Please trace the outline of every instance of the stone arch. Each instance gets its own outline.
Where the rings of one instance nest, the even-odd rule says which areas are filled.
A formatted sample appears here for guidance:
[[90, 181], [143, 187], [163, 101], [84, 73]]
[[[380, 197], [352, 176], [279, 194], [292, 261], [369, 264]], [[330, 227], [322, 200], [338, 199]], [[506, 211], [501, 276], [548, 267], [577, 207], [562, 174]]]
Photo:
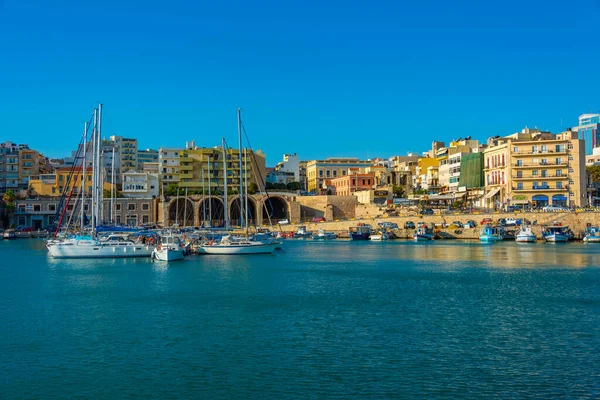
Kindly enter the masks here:
[[274, 224], [283, 219], [290, 219], [290, 207], [288, 201], [282, 196], [277, 195], [273, 195], [263, 199], [262, 205], [262, 224], [268, 224], [270, 219], [270, 222]]
[[[240, 197], [236, 196], [230, 203], [229, 211], [229, 215], [230, 219], [232, 225], [240, 225], [240, 219], [241, 215], [240, 208]], [[249, 226], [252, 226], [258, 224], [258, 220], [257, 205], [256, 200], [252, 197], [248, 195], [248, 208], [247, 213]]]
[[179, 226], [194, 226], [194, 204], [192, 200], [183, 196], [178, 198], [172, 198], [169, 203], [168, 212], [168, 220], [170, 225], [179, 224]]
[[199, 225], [207, 227], [210, 226], [216, 227], [220, 226], [224, 226], [224, 210], [225, 212], [223, 201], [220, 197], [216, 196], [205, 196], [199, 203], [198, 211], [198, 215]]

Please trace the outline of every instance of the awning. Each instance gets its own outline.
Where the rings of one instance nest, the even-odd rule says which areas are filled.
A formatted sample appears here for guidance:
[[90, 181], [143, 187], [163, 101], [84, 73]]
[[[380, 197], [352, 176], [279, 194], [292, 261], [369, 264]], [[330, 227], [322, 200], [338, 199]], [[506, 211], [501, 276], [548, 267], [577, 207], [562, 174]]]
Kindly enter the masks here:
[[513, 205], [517, 205], [528, 204], [529, 202], [529, 200], [525, 199], [523, 200], [511, 200], [510, 204]]
[[464, 198], [463, 197], [468, 193], [464, 192], [462, 193], [455, 193], [453, 196], [454, 199]]
[[490, 198], [497, 194], [500, 190], [500, 188], [495, 188], [485, 195], [486, 200], [488, 198]]
[[449, 200], [453, 200], [454, 198], [454, 196], [450, 195], [429, 195], [428, 198], [429, 201]]

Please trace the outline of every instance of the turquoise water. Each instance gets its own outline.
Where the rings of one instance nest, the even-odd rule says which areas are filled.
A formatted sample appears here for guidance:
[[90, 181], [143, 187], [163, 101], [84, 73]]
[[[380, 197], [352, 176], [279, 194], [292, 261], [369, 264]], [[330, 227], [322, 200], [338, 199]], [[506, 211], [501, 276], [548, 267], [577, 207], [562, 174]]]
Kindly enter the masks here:
[[284, 250], [273, 255], [241, 256], [195, 256], [167, 267], [144, 260], [49, 260], [41, 240], [0, 241], [0, 397], [4, 399], [33, 398], [272, 398], [524, 398], [600, 398], [600, 245], [539, 243], [532, 245], [443, 242], [419, 244], [407, 241], [381, 243], [286, 241]]

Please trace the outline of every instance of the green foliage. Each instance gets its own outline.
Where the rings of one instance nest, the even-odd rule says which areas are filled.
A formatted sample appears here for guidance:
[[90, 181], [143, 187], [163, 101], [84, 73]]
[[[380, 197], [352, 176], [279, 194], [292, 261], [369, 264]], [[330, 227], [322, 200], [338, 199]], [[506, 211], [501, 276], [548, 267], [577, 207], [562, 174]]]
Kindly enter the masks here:
[[415, 191], [414, 194], [419, 195], [427, 194], [427, 191], [424, 189], [419, 189]]
[[327, 195], [332, 195], [332, 190], [331, 189], [327, 189]]
[[15, 209], [15, 205], [16, 195], [13, 191], [9, 190], [7, 190], [4, 194], [2, 199], [5, 204], [6, 209], [9, 211], [13, 211]]
[[299, 190], [300, 188], [300, 183], [298, 182], [289, 182], [286, 186], [287, 190], [294, 191]]
[[248, 194], [254, 194], [258, 192], [258, 186], [253, 182], [249, 182], [247, 190]]
[[170, 183], [167, 187], [164, 192], [164, 195], [171, 196], [175, 196], [177, 195], [178, 185], [173, 183]]
[[600, 166], [594, 165], [595, 166], [590, 166], [586, 167], [587, 172], [593, 182], [600, 182]]
[[405, 196], [405, 192], [403, 187], [402, 186], [394, 185], [392, 187], [392, 191], [394, 195], [394, 197], [399, 197], [401, 198]]

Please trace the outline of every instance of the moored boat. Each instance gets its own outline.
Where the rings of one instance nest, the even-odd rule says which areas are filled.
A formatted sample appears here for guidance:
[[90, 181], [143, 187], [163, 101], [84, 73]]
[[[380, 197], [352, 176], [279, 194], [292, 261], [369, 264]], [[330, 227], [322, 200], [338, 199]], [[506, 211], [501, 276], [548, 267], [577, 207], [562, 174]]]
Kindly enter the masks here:
[[160, 244], [153, 250], [152, 254], [152, 258], [159, 261], [174, 261], [184, 259], [186, 252], [185, 248], [183, 247], [179, 238], [179, 237], [172, 234], [161, 236], [160, 240]]
[[212, 240], [207, 242], [206, 244], [199, 246], [198, 253], [203, 254], [228, 255], [257, 254], [268, 254], [273, 252], [279, 244], [277, 243], [265, 243], [258, 241], [251, 240], [243, 238], [235, 238], [230, 235], [224, 235], [219, 242]]
[[332, 232], [326, 232], [322, 229], [319, 229], [317, 233], [316, 234], [312, 234], [312, 239], [315, 240], [325, 240], [336, 239], [338, 235], [336, 233]]
[[566, 242], [573, 238], [568, 226], [557, 224], [554, 225], [544, 227], [542, 231], [542, 235], [546, 241], [551, 242]]
[[435, 235], [433, 229], [429, 228], [424, 225], [419, 225], [416, 230], [412, 237], [414, 241], [429, 241], [434, 239]]
[[384, 231], [377, 231], [375, 232], [374, 232], [370, 235], [369, 240], [374, 241], [385, 241], [389, 239], [390, 238], [390, 234], [388, 232]]
[[518, 242], [522, 243], [529, 242], [534, 242], [538, 241], [536, 236], [533, 232], [530, 226], [523, 225], [519, 230], [515, 238], [515, 241]]
[[504, 240], [505, 233], [504, 228], [497, 226], [487, 225], [481, 229], [480, 236], [480, 241], [485, 242], [493, 242], [500, 241]]
[[303, 238], [308, 238], [312, 236], [312, 232], [306, 230], [306, 226], [299, 226], [297, 232], [294, 233], [294, 237]]
[[366, 224], [359, 224], [361, 225], [354, 226], [349, 228], [349, 235], [352, 240], [368, 240], [372, 232], [371, 226]]
[[7, 230], [3, 232], [3, 239], [9, 240], [16, 239], [16, 231], [13, 229], [7, 229]]
[[600, 228], [599, 228], [595, 226], [593, 227], [587, 227], [584, 231], [584, 235], [583, 240], [584, 242], [593, 243], [600, 243]]

